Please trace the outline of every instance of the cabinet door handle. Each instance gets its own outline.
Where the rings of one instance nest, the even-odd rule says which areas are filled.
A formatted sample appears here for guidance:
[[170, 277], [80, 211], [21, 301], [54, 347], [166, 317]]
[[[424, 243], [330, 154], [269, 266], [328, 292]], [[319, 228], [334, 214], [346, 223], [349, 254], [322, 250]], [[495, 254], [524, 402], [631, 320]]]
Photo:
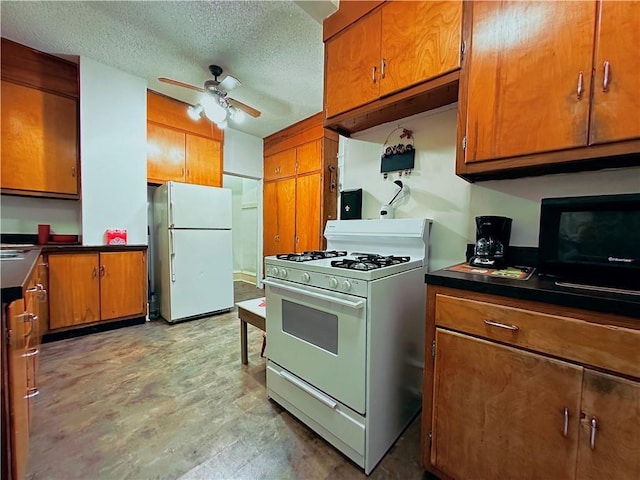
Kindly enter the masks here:
[[32, 313], [26, 312], [22, 314], [17, 315], [20, 317], [23, 317], [25, 323], [29, 322], [30, 324], [30, 328], [28, 332], [23, 335], [24, 338], [28, 337], [32, 334], [33, 330], [33, 324], [38, 320], [38, 316]]
[[518, 331], [519, 327], [515, 325], [510, 325], [492, 321], [488, 320], [484, 320], [484, 323], [489, 326], [492, 326], [509, 330], [514, 331]]
[[98, 267], [93, 267], [92, 274], [92, 278], [93, 278], [97, 277], [98, 273]]
[[569, 420], [569, 410], [566, 406], [564, 409], [564, 419], [563, 432], [563, 436], [566, 437], [568, 436]]
[[604, 64], [603, 85], [603, 92], [607, 92], [608, 90], [610, 74], [610, 62], [605, 60]]
[[73, 166], [71, 168], [71, 173], [72, 177], [76, 177], [76, 168], [77, 167]]
[[595, 439], [597, 431], [597, 418], [593, 416], [590, 422], [590, 448], [595, 451]]
[[32, 348], [21, 356], [26, 358], [35, 356], [39, 354], [39, 349], [37, 348]]
[[381, 78], [383, 79], [385, 78], [385, 74], [386, 60], [387, 59], [383, 58], [381, 60]]
[[105, 269], [106, 270], [104, 265], [101, 265], [99, 270], [100, 272], [100, 276], [103, 277], [104, 277], [105, 273]]
[[578, 76], [577, 91], [577, 99], [580, 100], [582, 95], [583, 89], [583, 73], [584, 72], [580, 71]]
[[372, 71], [372, 83], [376, 84], [376, 77], [377, 67], [375, 66], [373, 66]]
[[39, 395], [39, 389], [36, 387], [30, 387], [31, 388], [28, 388], [26, 396], [25, 394], [25, 399], [29, 399]]

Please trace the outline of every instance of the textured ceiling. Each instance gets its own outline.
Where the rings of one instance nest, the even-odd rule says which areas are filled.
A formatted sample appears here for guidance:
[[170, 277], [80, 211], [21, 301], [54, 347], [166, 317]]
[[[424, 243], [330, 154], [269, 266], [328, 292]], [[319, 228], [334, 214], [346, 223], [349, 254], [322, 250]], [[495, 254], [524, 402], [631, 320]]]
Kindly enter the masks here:
[[209, 64], [218, 64], [228, 73], [239, 79], [243, 84], [230, 92], [230, 96], [261, 111], [263, 115], [259, 119], [248, 118], [241, 124], [232, 124], [231, 127], [262, 138], [322, 110], [323, 65], [322, 18], [336, 10], [335, 0], [307, 1], [75, 1], [7, 1], [0, 2], [1, 36], [51, 54], [84, 56], [147, 80], [148, 88], [192, 104], [199, 102], [200, 93], [158, 82], [157, 77], [167, 77], [201, 87], [205, 80], [212, 78], [208, 70]]

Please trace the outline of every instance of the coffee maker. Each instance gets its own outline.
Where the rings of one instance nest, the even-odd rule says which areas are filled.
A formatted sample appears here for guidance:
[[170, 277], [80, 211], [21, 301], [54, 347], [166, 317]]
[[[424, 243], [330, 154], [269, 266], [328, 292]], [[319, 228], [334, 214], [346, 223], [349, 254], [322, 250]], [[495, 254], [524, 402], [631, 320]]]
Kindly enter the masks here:
[[510, 238], [512, 219], [507, 217], [495, 216], [479, 216], [475, 218], [476, 226], [476, 241], [474, 249], [474, 254], [469, 261], [469, 264], [473, 266], [502, 269], [507, 266], [507, 254]]

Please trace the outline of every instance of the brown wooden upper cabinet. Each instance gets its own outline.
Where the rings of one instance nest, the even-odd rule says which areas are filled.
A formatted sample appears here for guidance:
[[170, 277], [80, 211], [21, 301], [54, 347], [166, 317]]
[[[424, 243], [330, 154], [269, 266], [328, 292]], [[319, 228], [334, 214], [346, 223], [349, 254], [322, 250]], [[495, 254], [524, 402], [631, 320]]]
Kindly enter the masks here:
[[77, 65], [73, 63], [10, 41], [2, 38], [1, 125], [1, 182], [2, 193], [77, 199], [79, 194], [79, 143], [78, 88]]
[[337, 158], [338, 134], [322, 127], [323, 114], [319, 113], [278, 132], [264, 139], [264, 173], [263, 202], [263, 252], [265, 256], [277, 254], [317, 250], [324, 248], [323, 230], [327, 220], [336, 218], [337, 194]]
[[325, 115], [329, 118], [448, 72], [460, 69], [462, 1], [387, 1], [352, 24], [325, 42]]
[[160, 184], [170, 180], [174, 181], [218, 187], [222, 186], [223, 157], [222, 153], [223, 133], [208, 120], [193, 121], [186, 115], [187, 104], [148, 90], [147, 99], [147, 171], [148, 183]]
[[559, 164], [564, 162], [640, 152], [640, 96], [640, 57], [635, 50], [640, 38], [640, 2], [534, 2], [508, 1], [504, 2], [469, 2], [469, 50], [461, 79], [459, 139], [457, 173], [472, 178], [486, 173]]

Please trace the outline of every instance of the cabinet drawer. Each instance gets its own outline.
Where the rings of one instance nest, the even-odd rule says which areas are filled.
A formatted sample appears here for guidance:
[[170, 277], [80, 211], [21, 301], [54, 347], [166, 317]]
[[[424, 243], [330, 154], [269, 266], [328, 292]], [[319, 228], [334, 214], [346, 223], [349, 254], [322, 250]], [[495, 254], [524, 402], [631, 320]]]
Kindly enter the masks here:
[[640, 331], [615, 326], [596, 324], [573, 318], [553, 315], [486, 302], [461, 298], [440, 294], [436, 296], [435, 319], [436, 325], [508, 344], [513, 345], [633, 376], [640, 377]]
[[[327, 440], [336, 446], [358, 464], [364, 455], [365, 441], [365, 433], [364, 420], [357, 414], [330, 397], [318, 391], [312, 386], [300, 379], [290, 374], [273, 362], [269, 361], [267, 368], [267, 391], [269, 396], [285, 407]], [[325, 404], [321, 399], [332, 403], [332, 405]]]

